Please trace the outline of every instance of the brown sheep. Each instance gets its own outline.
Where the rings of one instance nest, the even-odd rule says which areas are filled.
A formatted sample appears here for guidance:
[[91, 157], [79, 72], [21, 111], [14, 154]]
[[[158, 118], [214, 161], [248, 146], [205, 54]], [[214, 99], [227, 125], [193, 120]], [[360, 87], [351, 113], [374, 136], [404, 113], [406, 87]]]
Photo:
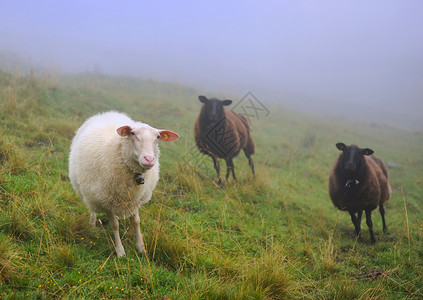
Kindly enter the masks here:
[[338, 209], [349, 212], [354, 225], [357, 237], [360, 237], [361, 225], [361, 218], [364, 209], [366, 216], [366, 222], [369, 229], [372, 245], [377, 241], [374, 236], [371, 212], [379, 206], [379, 210], [382, 218], [383, 230], [386, 233], [385, 212], [383, 205], [390, 198], [391, 190], [388, 180], [387, 168], [381, 160], [371, 154], [375, 152], [369, 148], [362, 149], [354, 145], [348, 146], [342, 143], [337, 143], [336, 146], [342, 152], [334, 164], [329, 177], [329, 194], [333, 203]]
[[213, 159], [215, 169], [216, 169], [219, 187], [223, 185], [220, 175], [220, 166], [217, 158], [223, 158], [226, 162], [227, 167], [226, 180], [228, 180], [230, 171], [235, 181], [236, 179], [234, 170], [233, 157], [238, 155], [242, 148], [249, 162], [253, 175], [255, 175], [253, 159], [251, 157], [254, 153], [255, 149], [255, 145], [250, 133], [249, 125], [247, 119], [233, 111], [224, 108], [232, 103], [232, 100], [227, 100], [209, 99], [204, 96], [199, 96], [199, 100], [203, 103], [201, 110], [196, 120], [194, 128], [194, 135], [197, 146], [201, 153], [208, 155]]

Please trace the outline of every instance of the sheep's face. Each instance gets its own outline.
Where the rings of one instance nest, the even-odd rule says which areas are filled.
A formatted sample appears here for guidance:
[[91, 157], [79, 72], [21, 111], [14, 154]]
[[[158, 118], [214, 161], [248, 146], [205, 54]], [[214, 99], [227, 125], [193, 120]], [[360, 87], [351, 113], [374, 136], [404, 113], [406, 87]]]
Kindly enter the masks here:
[[203, 96], [199, 96], [199, 98], [200, 102], [204, 103], [204, 109], [203, 111], [205, 115], [210, 122], [215, 122], [219, 121], [222, 117], [224, 113], [224, 109], [223, 107], [231, 104], [233, 100], [219, 100], [214, 98], [212, 99], [208, 99], [207, 97]]
[[133, 128], [129, 126], [123, 126], [117, 129], [117, 133], [121, 136], [129, 139], [130, 145], [128, 154], [136, 160], [143, 169], [147, 170], [153, 167], [156, 163], [160, 154], [158, 143], [159, 140], [166, 141], [173, 141], [179, 138], [179, 135], [171, 131], [165, 130], [160, 130], [152, 127], [146, 124], [141, 125]]
[[343, 168], [350, 179], [356, 179], [357, 174], [361, 170], [364, 163], [364, 155], [369, 155], [373, 154], [373, 150], [366, 148], [362, 149], [354, 145], [348, 146], [342, 143], [336, 143], [336, 147], [343, 152], [340, 157], [340, 163]]

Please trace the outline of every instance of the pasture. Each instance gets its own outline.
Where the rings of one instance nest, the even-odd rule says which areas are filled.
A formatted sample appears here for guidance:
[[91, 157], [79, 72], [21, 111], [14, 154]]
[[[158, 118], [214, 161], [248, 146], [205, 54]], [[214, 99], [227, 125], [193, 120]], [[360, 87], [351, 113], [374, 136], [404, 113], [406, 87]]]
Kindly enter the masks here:
[[[250, 119], [257, 153], [253, 155], [257, 175], [253, 178], [246, 158], [242, 153], [234, 159], [238, 182], [230, 180], [222, 191], [217, 185], [212, 160], [199, 152], [194, 143], [193, 125], [201, 106], [197, 97], [208, 92], [172, 83], [88, 74], [57, 77], [28, 77], [0, 72], [0, 299], [84, 298], [193, 299], [422, 299], [423, 292], [423, 132], [412, 132], [374, 123], [352, 122], [334, 118], [300, 114], [263, 100], [269, 114], [259, 113]], [[182, 136], [177, 142], [161, 144], [161, 178], [151, 201], [140, 209], [141, 227], [147, 252], [145, 256], [136, 251], [128, 220], [121, 220], [120, 232], [127, 255], [118, 259], [114, 251], [112, 230], [105, 216], [100, 216], [104, 223], [93, 228], [89, 224], [89, 212], [73, 190], [68, 178], [68, 159], [70, 143], [77, 128], [92, 114], [109, 110], [118, 110], [158, 128], [173, 130]], [[392, 198], [385, 204], [388, 233], [382, 234], [382, 221], [377, 210], [372, 214], [377, 244], [371, 246], [366, 225], [362, 222], [363, 242], [357, 242], [349, 215], [336, 209], [330, 201], [327, 190], [329, 169], [339, 153], [334, 144], [338, 142], [372, 148], [377, 156], [390, 165], [389, 176], [393, 191]], [[243, 95], [212, 95], [232, 99], [235, 105]]]

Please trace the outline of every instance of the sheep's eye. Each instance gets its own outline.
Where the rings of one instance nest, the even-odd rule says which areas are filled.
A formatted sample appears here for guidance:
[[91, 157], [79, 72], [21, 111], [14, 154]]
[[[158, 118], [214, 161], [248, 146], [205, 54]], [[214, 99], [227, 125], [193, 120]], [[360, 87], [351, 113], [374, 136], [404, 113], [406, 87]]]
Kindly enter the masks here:
[[132, 130], [130, 133], [131, 135], [135, 135], [135, 134]]
[[157, 134], [157, 139], [161, 138], [160, 137], [160, 133], [158, 136]]

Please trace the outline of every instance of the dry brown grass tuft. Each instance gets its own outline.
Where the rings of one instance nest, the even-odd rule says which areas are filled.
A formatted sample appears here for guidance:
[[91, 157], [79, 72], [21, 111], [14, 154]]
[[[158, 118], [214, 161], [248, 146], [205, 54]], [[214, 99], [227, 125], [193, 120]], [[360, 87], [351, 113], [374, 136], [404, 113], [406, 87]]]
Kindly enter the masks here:
[[292, 291], [292, 280], [289, 271], [286, 266], [286, 257], [283, 253], [283, 248], [279, 251], [275, 250], [278, 248], [274, 248], [264, 253], [250, 265], [249, 272], [244, 276], [247, 278], [246, 282], [249, 286], [248, 289], [252, 289], [267, 299], [282, 299], [287, 298]]
[[27, 156], [23, 148], [19, 145], [16, 142], [13, 138], [3, 135], [0, 138], [0, 165], [2, 165], [5, 171], [14, 174], [18, 174], [28, 169], [28, 165]]
[[89, 219], [88, 215], [83, 215], [76, 216], [74, 215], [69, 215], [57, 216], [56, 221], [56, 229], [58, 234], [61, 239], [68, 242], [72, 242], [78, 240], [91, 238], [89, 239], [93, 240], [95, 236], [95, 228], [89, 224]]
[[75, 256], [74, 256], [72, 248], [68, 245], [58, 245], [54, 250], [52, 259], [55, 266], [60, 267], [66, 267], [68, 268], [73, 266], [75, 262]]
[[194, 191], [197, 196], [202, 195], [203, 193], [203, 188], [204, 182], [199, 174], [194, 167], [193, 167], [183, 162], [178, 164], [176, 172], [175, 182], [178, 186], [184, 190], [189, 191]]
[[331, 233], [328, 240], [324, 246], [322, 247], [320, 257], [321, 255], [321, 265], [320, 265], [322, 273], [327, 274], [333, 274], [337, 272], [338, 271], [338, 267], [336, 261], [336, 254], [334, 249], [333, 240], [333, 236]]
[[20, 261], [20, 257], [19, 253], [14, 245], [10, 242], [9, 238], [3, 237], [5, 236], [0, 236], [0, 283], [7, 283], [16, 279], [19, 277], [18, 268], [18, 261]]
[[162, 226], [158, 225], [153, 231], [147, 232], [144, 236], [146, 243], [146, 248], [149, 258], [157, 263], [162, 264], [169, 268], [176, 270], [182, 267], [187, 264], [186, 259], [189, 254], [187, 246], [185, 242], [166, 233], [166, 232]]
[[19, 240], [30, 240], [34, 236], [36, 232], [36, 228], [27, 215], [22, 212], [16, 208], [6, 213], [6, 221], [5, 225], [7, 232], [15, 238]]

